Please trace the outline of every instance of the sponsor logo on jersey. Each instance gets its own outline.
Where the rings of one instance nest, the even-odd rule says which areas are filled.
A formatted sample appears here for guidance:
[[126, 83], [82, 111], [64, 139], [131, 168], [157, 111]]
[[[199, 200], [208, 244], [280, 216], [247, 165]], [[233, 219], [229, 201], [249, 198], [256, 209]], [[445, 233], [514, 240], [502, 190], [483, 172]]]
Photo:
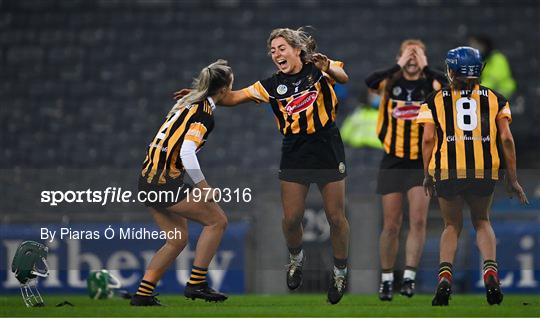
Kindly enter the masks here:
[[160, 152], [167, 152], [168, 148], [169, 147], [160, 147], [160, 145], [156, 143], [150, 143], [149, 146], [151, 148], [158, 148], [162, 151]]
[[287, 104], [285, 108], [288, 114], [290, 115], [304, 111], [316, 101], [318, 95], [318, 91], [308, 91], [295, 98]]
[[484, 143], [486, 143], [491, 142], [491, 138], [488, 134], [488, 136], [476, 136], [454, 135], [450, 135], [446, 137], [447, 142], [456, 142], [457, 140], [464, 141], [480, 141]]
[[419, 105], [413, 104], [412, 105], [408, 105], [400, 106], [395, 107], [392, 112], [392, 116], [397, 119], [410, 120], [416, 119], [419, 113], [420, 107]]

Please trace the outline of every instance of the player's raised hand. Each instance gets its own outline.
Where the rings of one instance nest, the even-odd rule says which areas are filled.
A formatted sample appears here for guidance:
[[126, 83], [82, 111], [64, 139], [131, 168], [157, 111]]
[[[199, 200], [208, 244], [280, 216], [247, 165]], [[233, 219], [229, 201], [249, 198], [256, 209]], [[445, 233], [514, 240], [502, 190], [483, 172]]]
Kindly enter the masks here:
[[330, 61], [326, 55], [320, 53], [316, 53], [312, 55], [312, 61], [317, 68], [324, 72], [327, 72], [329, 68], [330, 64]]
[[506, 190], [508, 193], [510, 198], [513, 198], [514, 193], [517, 196], [519, 200], [522, 205], [528, 205], [529, 203], [525, 193], [522, 187], [517, 180], [518, 179], [512, 180], [507, 176], [505, 178]]
[[178, 100], [182, 98], [191, 92], [191, 90], [189, 89], [183, 88], [185, 89], [182, 89], [173, 93], [173, 98], [176, 100]]
[[398, 66], [399, 64], [402, 69], [406, 64], [413, 56], [413, 51], [411, 47], [408, 47], [402, 54], [399, 58], [397, 62]]
[[416, 58], [418, 65], [421, 70], [423, 70], [428, 64], [427, 58], [423, 49], [419, 47], [416, 47], [414, 51], [414, 55]]

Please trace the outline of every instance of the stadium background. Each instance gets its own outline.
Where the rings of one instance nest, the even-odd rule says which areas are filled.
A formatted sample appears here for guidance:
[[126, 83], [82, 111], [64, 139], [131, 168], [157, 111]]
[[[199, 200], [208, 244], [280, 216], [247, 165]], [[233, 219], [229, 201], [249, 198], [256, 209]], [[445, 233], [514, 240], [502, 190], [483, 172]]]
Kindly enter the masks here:
[[[531, 206], [521, 209], [498, 189], [492, 215], [499, 238], [499, 258], [508, 290], [538, 293], [540, 285], [540, 200], [539, 165], [540, 110], [537, 105], [540, 94], [538, 44], [540, 40], [540, 11], [537, 1], [434, 0], [324, 1], [286, 1], [106, 0], [96, 1], [0, 0], [0, 134], [1, 293], [16, 292], [9, 270], [10, 255], [20, 240], [39, 237], [39, 227], [104, 230], [108, 227], [135, 227], [153, 224], [142, 204], [74, 204], [51, 207], [39, 201], [42, 190], [69, 190], [104, 189], [111, 186], [134, 190], [146, 145], [172, 104], [172, 91], [189, 85], [196, 72], [216, 58], [226, 58], [235, 71], [235, 88], [243, 87], [271, 74], [275, 68], [266, 53], [266, 37], [274, 27], [312, 26], [321, 51], [344, 62], [350, 79], [340, 106], [339, 125], [365, 94], [364, 78], [371, 71], [391, 65], [402, 39], [419, 38], [426, 42], [429, 65], [442, 70], [444, 53], [450, 48], [464, 44], [469, 33], [488, 33], [494, 38], [496, 47], [508, 56], [518, 87], [512, 103], [519, 172], [531, 200]], [[286, 253], [280, 227], [281, 217], [277, 171], [281, 140], [268, 106], [251, 104], [216, 112], [216, 128], [199, 159], [208, 181], [216, 187], [251, 188], [253, 197], [250, 203], [223, 204], [232, 224], [214, 266], [212, 281], [228, 292], [285, 293], [284, 272]], [[374, 194], [377, 166], [381, 155], [379, 151], [347, 148], [349, 176], [347, 184], [347, 211], [351, 225], [351, 292], [375, 293], [378, 281], [377, 242], [381, 222], [379, 200]], [[58, 274], [43, 285], [51, 291], [83, 291], [86, 270], [96, 265], [118, 271], [132, 291], [142, 271], [146, 253], [159, 246], [159, 241], [74, 241], [50, 243]], [[308, 260], [304, 292], [324, 290], [331, 263], [327, 228], [318, 192], [311, 190], [305, 222]], [[425, 292], [433, 291], [438, 255], [438, 237], [442, 228], [437, 206], [433, 202], [428, 221], [428, 236], [419, 274], [419, 289]], [[456, 282], [459, 290], [473, 291], [477, 288], [479, 259], [467, 222], [458, 257]], [[190, 248], [179, 259], [175, 273], [169, 273], [160, 291], [178, 292], [189, 269]]]

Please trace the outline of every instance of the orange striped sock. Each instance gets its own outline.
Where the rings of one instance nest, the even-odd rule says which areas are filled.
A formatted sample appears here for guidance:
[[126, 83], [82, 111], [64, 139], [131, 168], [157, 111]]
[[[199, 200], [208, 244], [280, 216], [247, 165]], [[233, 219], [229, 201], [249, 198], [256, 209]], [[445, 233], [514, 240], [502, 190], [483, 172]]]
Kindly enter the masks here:
[[152, 295], [156, 285], [155, 284], [145, 280], [142, 280], [140, 284], [136, 293], [136, 295], [146, 296], [150, 296]]
[[191, 285], [198, 285], [206, 282], [206, 278], [208, 271], [208, 269], [195, 266], [193, 266], [188, 284]]

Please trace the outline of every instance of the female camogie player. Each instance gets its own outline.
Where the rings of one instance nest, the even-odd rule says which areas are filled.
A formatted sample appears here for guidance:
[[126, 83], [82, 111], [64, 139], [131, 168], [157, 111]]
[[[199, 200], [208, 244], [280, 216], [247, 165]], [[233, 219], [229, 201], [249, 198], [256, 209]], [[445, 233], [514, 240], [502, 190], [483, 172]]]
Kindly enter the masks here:
[[416, 270], [420, 260], [425, 240], [427, 212], [430, 198], [424, 194], [422, 187], [423, 176], [422, 172], [421, 145], [422, 128], [415, 121], [421, 104], [430, 93], [441, 88], [441, 84], [445, 81], [444, 76], [430, 69], [425, 54], [425, 45], [419, 40], [409, 39], [402, 42], [396, 64], [389, 69], [375, 72], [366, 79], [367, 86], [381, 95], [377, 132], [385, 150], [385, 154], [380, 164], [377, 192], [382, 195], [383, 225], [379, 244], [380, 260], [382, 271], [379, 298], [383, 301], [391, 301], [393, 297], [394, 267], [399, 245], [399, 237], [403, 216], [402, 208], [405, 195], [409, 204], [409, 231], [406, 242], [406, 261], [400, 293], [410, 298], [414, 295]]
[[[248, 87], [237, 91], [232, 91], [221, 101], [220, 105], [231, 106], [252, 101], [270, 103], [280, 132], [284, 135], [279, 173], [283, 211], [282, 227], [290, 255], [286, 278], [288, 288], [292, 290], [297, 289], [302, 283], [302, 269], [304, 262], [302, 243], [303, 230], [302, 223], [305, 207], [305, 200], [311, 183], [316, 183], [322, 195], [325, 211], [330, 227], [334, 261], [333, 277], [328, 292], [328, 301], [333, 304], [340, 302], [346, 287], [349, 227], [344, 211], [346, 166], [345, 161], [344, 148], [339, 131], [334, 123], [338, 106], [338, 102], [333, 86], [335, 82], [344, 83], [349, 80], [341, 62], [333, 61], [323, 54], [315, 53], [316, 47], [315, 39], [301, 28], [297, 30], [286, 28], [272, 30], [267, 42], [269, 53], [278, 70], [275, 74]], [[186, 91], [176, 91], [177, 98]]]
[[210, 288], [206, 280], [209, 264], [215, 254], [227, 225], [227, 218], [219, 205], [211, 200], [194, 201], [195, 196], [187, 196], [192, 187], [182, 181], [186, 172], [197, 187], [201, 189], [206, 200], [205, 191], [212, 191], [200, 169], [196, 153], [204, 144], [214, 126], [213, 114], [215, 107], [231, 90], [233, 81], [233, 72], [225, 60], [219, 60], [203, 69], [194, 81], [192, 91], [177, 102], [170, 112], [149, 146], [139, 180], [139, 190], [147, 193], [152, 192], [172, 191], [178, 198], [168, 198], [159, 202], [146, 202], [154, 219], [163, 231], [181, 230], [181, 238], [168, 238], [165, 243], [152, 258], [136, 293], [130, 301], [133, 306], [161, 306], [153, 293], [155, 286], [167, 269], [187, 244], [188, 237], [187, 220], [193, 220], [203, 225], [203, 229], [197, 243], [191, 275], [184, 292], [185, 296], [192, 299], [199, 298], [208, 301], [225, 301], [227, 296]]
[[[458, 47], [447, 52], [446, 61], [449, 86], [431, 95], [422, 106], [417, 121], [424, 124], [423, 141], [424, 186], [426, 193], [437, 195], [445, 225], [440, 242], [440, 265], [437, 290], [431, 305], [448, 305], [451, 290], [453, 263], [463, 222], [462, 212], [465, 202], [469, 206], [472, 223], [476, 232], [476, 241], [484, 262], [483, 267], [483, 278], [486, 290], [487, 303], [492, 304], [501, 304], [503, 297], [498, 276], [498, 265], [496, 261], [496, 238], [490, 223], [489, 214], [495, 183], [499, 176], [499, 170], [502, 166], [500, 152], [502, 153], [506, 169], [507, 190], [517, 195], [522, 204], [528, 203], [525, 193], [517, 180], [515, 146], [510, 128], [511, 114], [508, 101], [500, 94], [479, 84], [479, 79], [483, 66], [479, 51], [470, 47]], [[501, 151], [497, 145], [497, 139], [501, 142]]]

